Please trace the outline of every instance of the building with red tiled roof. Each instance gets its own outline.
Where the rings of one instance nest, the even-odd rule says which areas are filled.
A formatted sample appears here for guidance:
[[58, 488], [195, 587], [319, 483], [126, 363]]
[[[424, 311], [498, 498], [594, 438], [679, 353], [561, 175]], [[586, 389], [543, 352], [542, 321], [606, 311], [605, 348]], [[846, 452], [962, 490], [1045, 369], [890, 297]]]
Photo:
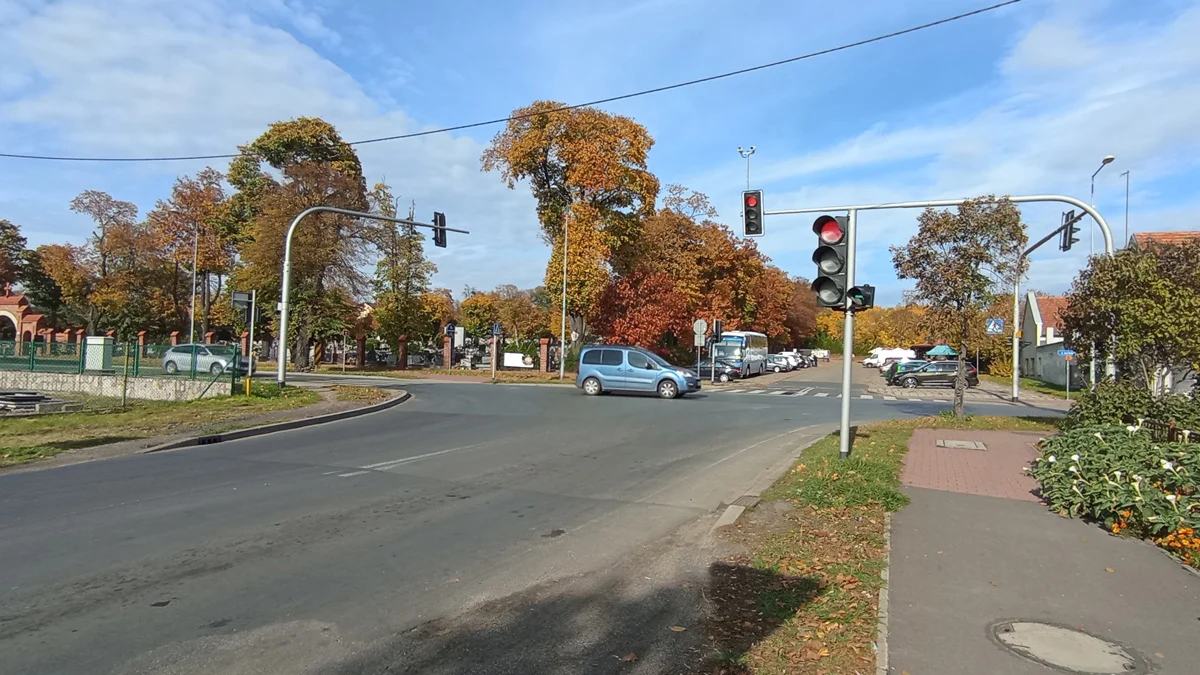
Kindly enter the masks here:
[[1129, 248], [1140, 250], [1144, 250], [1153, 244], [1181, 244], [1186, 242], [1200, 240], [1200, 231], [1166, 231], [1162, 232], [1141, 232], [1132, 234], [1128, 243]]
[[[1040, 296], [1031, 291], [1027, 294], [1022, 318], [1021, 357], [1020, 362], [1021, 376], [1030, 377], [1061, 386], [1066, 385], [1067, 365], [1065, 360], [1057, 355], [1058, 350], [1066, 347], [1063, 336], [1064, 327], [1062, 317], [1068, 303], [1064, 296]], [[1072, 371], [1073, 386], [1078, 375]]]

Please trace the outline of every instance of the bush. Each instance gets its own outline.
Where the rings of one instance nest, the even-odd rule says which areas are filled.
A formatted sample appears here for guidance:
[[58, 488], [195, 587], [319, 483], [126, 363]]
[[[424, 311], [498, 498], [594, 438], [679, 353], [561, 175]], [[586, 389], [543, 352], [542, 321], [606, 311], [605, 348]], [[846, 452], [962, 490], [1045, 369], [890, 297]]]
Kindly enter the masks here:
[[1011, 360], [1000, 358], [1002, 359], [994, 359], [988, 363], [986, 367], [988, 374], [998, 377], [1002, 377], [1011, 378], [1013, 371]]
[[1152, 442], [1149, 433], [1136, 426], [1097, 425], [1078, 427], [1041, 442], [1041, 457], [1035, 460], [1031, 474], [1038, 480], [1043, 498], [1060, 513], [1101, 523], [1115, 534], [1127, 533], [1151, 539], [1178, 554], [1191, 564], [1200, 563], [1200, 539], [1193, 535], [1200, 525], [1200, 446], [1193, 444]]
[[1102, 382], [1093, 390], [1086, 390], [1081, 393], [1075, 404], [1067, 414], [1062, 426], [1066, 429], [1103, 424], [1122, 425], [1129, 421], [1139, 419], [1152, 419], [1164, 422], [1174, 421], [1178, 425], [1186, 429], [1200, 429], [1200, 403], [1187, 396], [1171, 395], [1154, 398], [1146, 388], [1127, 383], [1107, 380]]

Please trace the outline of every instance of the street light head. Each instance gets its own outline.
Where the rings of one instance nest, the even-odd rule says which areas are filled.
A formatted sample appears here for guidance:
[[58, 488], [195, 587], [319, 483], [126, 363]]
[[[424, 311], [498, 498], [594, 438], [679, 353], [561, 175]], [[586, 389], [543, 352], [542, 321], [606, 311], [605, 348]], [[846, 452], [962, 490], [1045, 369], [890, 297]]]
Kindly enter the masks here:
[[739, 154], [743, 152], [743, 148], [741, 146], [737, 146], [737, 151]]
[[1115, 161], [1115, 156], [1111, 155], [1107, 155], [1109, 156], [1104, 157], [1102, 161], [1102, 165], [1106, 165], [1114, 161]]
[[756, 146], [752, 146], [754, 145], [750, 146], [749, 150], [752, 154], [756, 149]]

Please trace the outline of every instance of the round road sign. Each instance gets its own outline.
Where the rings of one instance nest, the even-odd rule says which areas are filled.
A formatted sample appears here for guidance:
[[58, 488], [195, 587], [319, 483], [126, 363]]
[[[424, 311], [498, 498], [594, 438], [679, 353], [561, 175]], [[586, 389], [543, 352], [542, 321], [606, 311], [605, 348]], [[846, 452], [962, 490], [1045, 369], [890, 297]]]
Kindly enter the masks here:
[[693, 323], [693, 328], [694, 332], [701, 335], [705, 334], [708, 328], [707, 322], [703, 319], [698, 319]]

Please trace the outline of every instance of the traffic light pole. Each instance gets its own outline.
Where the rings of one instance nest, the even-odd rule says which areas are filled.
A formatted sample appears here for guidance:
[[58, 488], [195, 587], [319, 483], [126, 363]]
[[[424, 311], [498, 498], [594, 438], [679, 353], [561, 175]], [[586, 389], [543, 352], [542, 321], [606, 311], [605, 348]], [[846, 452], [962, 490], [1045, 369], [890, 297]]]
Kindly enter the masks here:
[[396, 223], [419, 227], [469, 234], [469, 231], [445, 227], [438, 228], [431, 224], [332, 207], [316, 206], [304, 210], [293, 219], [286, 234], [282, 278], [281, 300], [277, 306], [280, 312], [279, 353], [277, 361], [277, 384], [282, 387], [286, 384], [286, 366], [288, 351], [287, 335], [288, 331], [291, 257], [293, 235], [297, 227], [304, 218], [314, 213], [334, 213], [372, 220]]
[[[849, 309], [851, 301], [848, 295], [844, 299], [847, 308], [844, 312], [842, 383], [842, 394], [840, 418], [839, 456], [843, 459], [848, 458], [852, 444], [850, 420], [851, 387], [853, 363], [854, 323], [854, 312]], [[856, 229], [857, 211], [850, 208], [847, 220], [846, 288], [848, 292], [855, 284], [856, 248]]]
[[[854, 285], [854, 268], [856, 219], [857, 211], [923, 208], [934, 208], [958, 206], [973, 199], [949, 199], [860, 205], [828, 206], [764, 211], [762, 216], [793, 215], [844, 211], [849, 213], [848, 223], [847, 290]], [[844, 322], [842, 415], [839, 451], [842, 457], [846, 457], [850, 447], [849, 409], [850, 379], [852, 375], [853, 313], [848, 311]], [[1061, 202], [1077, 207], [1089, 215], [1101, 230], [1107, 255], [1112, 256], [1114, 252], [1112, 233], [1105, 219], [1090, 205], [1080, 200], [1062, 195], [1027, 195], [1005, 197], [1013, 203]], [[1113, 375], [1116, 369], [1110, 357], [1107, 367], [1108, 374]], [[1014, 371], [1014, 383], [1019, 374]]]

